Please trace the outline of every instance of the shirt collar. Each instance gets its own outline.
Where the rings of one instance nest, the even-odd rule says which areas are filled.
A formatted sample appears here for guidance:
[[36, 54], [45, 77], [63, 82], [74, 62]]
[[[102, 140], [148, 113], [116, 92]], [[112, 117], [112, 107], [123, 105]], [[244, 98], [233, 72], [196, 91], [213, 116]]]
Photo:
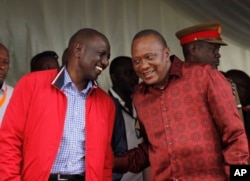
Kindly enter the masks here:
[[[63, 85], [61, 89], [65, 89], [67, 87], [74, 85], [76, 87], [74, 83], [72, 81], [71, 77], [70, 77], [68, 72], [66, 68], [64, 70], [64, 81]], [[89, 81], [86, 88], [84, 90], [80, 91], [85, 94], [93, 87], [93, 85], [92, 81]]]
[[109, 90], [113, 97], [119, 100], [120, 104], [124, 107], [125, 107], [125, 103], [121, 98], [114, 90], [115, 89], [111, 88]]
[[[170, 69], [169, 80], [176, 79], [177, 79], [183, 76], [183, 74], [182, 70], [183, 64], [184, 62], [180, 60], [177, 56], [173, 55], [171, 57], [170, 55], [170, 60], [172, 63]], [[142, 88], [143, 92], [147, 91], [148, 89], [152, 87], [153, 86], [148, 85], [143, 82], [142, 83], [138, 85], [143, 87]], [[155, 89], [154, 87], [153, 89]]]
[[134, 106], [132, 103], [133, 109], [132, 116], [130, 112], [129, 114], [129, 110], [125, 105], [125, 101], [123, 101], [121, 97], [115, 92], [113, 88], [110, 88], [109, 91], [114, 98], [118, 99], [118, 100], [120, 104], [131, 117], [136, 118], [137, 116], [137, 114]]
[[4, 81], [3, 84], [1, 88], [0, 89], [0, 94], [3, 95], [7, 89], [7, 85]]
[[7, 83], [3, 82], [2, 87], [0, 89], [1, 92], [4, 92], [6, 89], [5, 90], [6, 84]]
[[170, 70], [170, 77], [176, 76], [178, 77], [182, 77], [183, 75], [182, 69], [183, 65], [184, 62], [180, 60], [177, 56], [173, 55], [169, 57], [171, 58], [170, 59], [172, 63]]
[[[65, 73], [66, 67], [65, 65], [61, 67], [56, 75], [52, 81], [51, 84], [57, 88], [61, 90], [64, 85]], [[92, 80], [94, 81], [89, 81], [88, 85], [87, 86], [88, 89], [90, 86], [91, 90], [89, 92], [89, 94], [93, 94], [92, 93], [97, 87], [98, 89], [98, 84], [96, 80]]]

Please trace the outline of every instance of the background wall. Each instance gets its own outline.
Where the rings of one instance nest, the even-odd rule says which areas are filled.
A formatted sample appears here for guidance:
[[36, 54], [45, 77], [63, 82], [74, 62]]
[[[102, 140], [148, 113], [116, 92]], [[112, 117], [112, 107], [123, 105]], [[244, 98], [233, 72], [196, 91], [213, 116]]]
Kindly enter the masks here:
[[[126, 55], [130, 56], [130, 45], [132, 37], [139, 31], [146, 28], [154, 29], [163, 34], [172, 50], [172, 53], [177, 55], [181, 58], [183, 58], [179, 42], [175, 36], [175, 32], [185, 27], [210, 20], [223, 21], [223, 16], [212, 17], [204, 15], [203, 17], [199, 15], [196, 16], [184, 11], [185, 7], [173, 3], [175, 0], [10, 0], [0, 0], [0, 42], [6, 45], [9, 49], [11, 56], [11, 66], [7, 80], [13, 87], [20, 77], [29, 71], [29, 63], [32, 56], [45, 50], [52, 50], [58, 53], [59, 59], [67, 45], [69, 38], [78, 30], [84, 27], [93, 28], [105, 34], [111, 42], [111, 60], [117, 56], [122, 55]], [[245, 37], [245, 44], [235, 38], [235, 35], [223, 34], [224, 28], [222, 25], [222, 38], [230, 45], [221, 48], [221, 52], [222, 56], [220, 69], [224, 71], [235, 68], [242, 70], [250, 74], [250, 63], [249, 59], [250, 55], [249, 44], [249, 37]], [[98, 79], [100, 86], [107, 90], [111, 86], [107, 68]], [[222, 13], [227, 10], [228, 1], [218, 0], [216, 2], [224, 2], [222, 7], [220, 3], [220, 10], [216, 13]], [[213, 1], [199, 0], [209, 4], [214, 5]], [[203, 12], [203, 8], [207, 9], [209, 7], [200, 5], [200, 12]], [[237, 13], [245, 16], [244, 12], [237, 9]], [[244, 26], [239, 21], [238, 28]], [[234, 32], [234, 29], [228, 28]]]

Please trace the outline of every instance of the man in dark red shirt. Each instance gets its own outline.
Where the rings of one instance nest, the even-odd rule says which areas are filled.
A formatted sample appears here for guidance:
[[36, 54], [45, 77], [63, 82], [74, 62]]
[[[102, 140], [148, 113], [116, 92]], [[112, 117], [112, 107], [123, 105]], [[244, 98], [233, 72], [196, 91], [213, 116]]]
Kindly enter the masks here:
[[[142, 129], [146, 138], [144, 145], [139, 145], [142, 149], [130, 150], [123, 161], [124, 170], [128, 169], [136, 171], [144, 167], [149, 161], [151, 170], [151, 180], [156, 181], [162, 180], [167, 181], [177, 180], [208, 181], [223, 181], [227, 179], [229, 175], [229, 170], [228, 166], [231, 164], [247, 164], [248, 154], [247, 140], [243, 125], [235, 105], [230, 86], [223, 75], [216, 69], [206, 64], [199, 64], [181, 61], [175, 56], [170, 56], [170, 50], [165, 40], [161, 34], [153, 30], [143, 30], [136, 34], [133, 39], [131, 48], [134, 70], [142, 81], [136, 89], [133, 97], [133, 101], [136, 108]], [[122, 163], [117, 158], [116, 165]]]

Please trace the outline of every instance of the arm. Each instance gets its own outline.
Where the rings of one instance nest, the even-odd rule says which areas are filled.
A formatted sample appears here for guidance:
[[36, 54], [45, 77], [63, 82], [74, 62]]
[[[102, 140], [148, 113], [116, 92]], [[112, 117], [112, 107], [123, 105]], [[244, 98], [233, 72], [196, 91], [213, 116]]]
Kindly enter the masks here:
[[[127, 150], [127, 141], [126, 132], [125, 123], [122, 112], [120, 103], [119, 102], [116, 98], [112, 97], [114, 101], [116, 108], [116, 114], [114, 127], [113, 131], [112, 142], [112, 147], [114, 154], [114, 156], [116, 156], [124, 154]], [[113, 180], [119, 180], [121, 179], [123, 174], [114, 172], [112, 176], [113, 178]]]
[[115, 103], [116, 109], [116, 113], [114, 126], [112, 138], [112, 148], [115, 156], [120, 155], [121, 155], [126, 152], [128, 148], [127, 149], [127, 144], [126, 131], [124, 119], [122, 113], [120, 106], [120, 105], [117, 99], [113, 98], [113, 99]]
[[[245, 120], [244, 120], [246, 132], [248, 140], [249, 151], [250, 153], [250, 97], [248, 97], [247, 102], [247, 106], [244, 107], [243, 112], [245, 116]], [[249, 165], [250, 163], [250, 157], [249, 159]]]
[[148, 144], [144, 142], [144, 143], [139, 144], [138, 147], [135, 148], [127, 151], [124, 155], [115, 157], [115, 161], [113, 171], [121, 173], [124, 173], [128, 171], [135, 173], [138, 173], [144, 169], [149, 166], [148, 153]]
[[3, 120], [0, 132], [0, 176], [2, 180], [21, 181], [22, 174], [21, 165], [23, 157], [22, 151], [23, 145], [23, 139], [24, 141], [23, 132], [26, 118], [28, 110], [28, 106], [30, 102], [32, 96], [30, 93], [30, 87], [28, 83], [24, 78], [19, 81], [15, 88], [11, 98]]
[[245, 127], [247, 135], [249, 141], [250, 143], [250, 95], [247, 100], [247, 105], [244, 107], [243, 108], [245, 118], [244, 122], [245, 120]]
[[118, 156], [115, 157], [115, 161], [113, 171], [121, 173], [124, 173], [128, 171], [135, 173], [138, 173], [150, 165], [149, 162], [148, 151], [149, 145], [144, 128], [142, 125], [140, 126], [141, 130], [140, 130], [143, 136], [145, 141], [142, 143], [138, 145], [139, 146], [135, 148], [127, 151], [124, 155]]
[[208, 98], [207, 98], [210, 110], [216, 126], [218, 131], [221, 136], [222, 146], [222, 151], [224, 158], [226, 166], [236, 164], [248, 164], [248, 155], [249, 157], [247, 139], [244, 128], [243, 122], [242, 122], [237, 109], [235, 103], [232, 93], [231, 87], [227, 81], [218, 71], [214, 69], [210, 69], [208, 79]]
[[230, 79], [228, 77], [227, 79], [230, 84], [234, 98], [236, 106], [238, 110], [239, 116], [240, 114], [241, 119], [243, 122], [244, 124], [244, 121], [242, 109], [242, 105], [241, 105], [239, 96], [236, 84]]
[[113, 131], [115, 116], [115, 106], [113, 102], [111, 101], [110, 100], [109, 108], [109, 112], [107, 118], [108, 123], [109, 121], [108, 136], [108, 142], [106, 155], [104, 169], [104, 174], [103, 179], [104, 181], [108, 181], [112, 180], [112, 169], [114, 164], [114, 160], [112, 146], [111, 144]]

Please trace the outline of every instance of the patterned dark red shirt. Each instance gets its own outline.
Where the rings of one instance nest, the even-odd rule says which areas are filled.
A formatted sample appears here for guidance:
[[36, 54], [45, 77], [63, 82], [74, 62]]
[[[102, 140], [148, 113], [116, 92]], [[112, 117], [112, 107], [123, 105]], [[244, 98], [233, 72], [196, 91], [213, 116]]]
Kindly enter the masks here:
[[138, 115], [138, 117], [145, 130], [150, 144], [149, 149], [149, 156], [151, 168], [151, 180], [158, 181], [168, 181], [172, 180], [191, 181], [223, 181], [228, 179], [228, 164], [247, 164], [248, 154], [248, 144], [243, 124], [239, 116], [233, 97], [231, 89], [229, 84], [222, 74], [217, 70], [208, 65], [184, 62], [173, 56], [172, 64], [168, 84], [165, 89], [156, 89], [142, 82], [136, 89], [133, 99]]

